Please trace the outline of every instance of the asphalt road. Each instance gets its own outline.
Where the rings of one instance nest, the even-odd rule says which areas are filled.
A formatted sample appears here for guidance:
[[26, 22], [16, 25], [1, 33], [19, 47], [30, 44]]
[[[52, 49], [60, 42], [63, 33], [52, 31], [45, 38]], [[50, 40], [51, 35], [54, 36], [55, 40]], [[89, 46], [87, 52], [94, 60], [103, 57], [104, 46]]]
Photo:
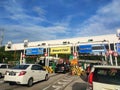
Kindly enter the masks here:
[[68, 74], [51, 74], [49, 80], [47, 81], [41, 81], [37, 83], [35, 83], [32, 87], [28, 87], [24, 85], [12, 85], [12, 86], [7, 83], [4, 82], [2, 77], [2, 79], [0, 79], [0, 90], [85, 90], [86, 86], [86, 82], [82, 80], [79, 76], [72, 76]]

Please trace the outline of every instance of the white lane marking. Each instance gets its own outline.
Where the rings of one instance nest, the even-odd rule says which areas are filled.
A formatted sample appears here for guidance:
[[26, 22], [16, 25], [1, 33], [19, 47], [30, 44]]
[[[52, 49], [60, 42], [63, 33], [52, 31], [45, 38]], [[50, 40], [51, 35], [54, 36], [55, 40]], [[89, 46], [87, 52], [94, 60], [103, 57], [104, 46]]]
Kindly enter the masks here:
[[56, 89], [53, 90], [58, 90], [62, 88], [61, 86], [53, 85], [51, 86]]
[[[50, 85], [43, 89], [44, 90], [46, 90], [50, 88], [51, 87], [55, 88], [52, 90], [59, 90], [72, 81], [74, 79], [71, 77], [66, 77], [62, 79], [57, 81], [54, 83], [52, 84], [54, 85]], [[57, 83], [60, 85], [55, 85]]]
[[61, 80], [67, 82], [68, 82], [72, 80], [67, 80], [63, 79]]
[[50, 85], [45, 88], [41, 90], [47, 90], [51, 85]]
[[58, 84], [68, 84], [68, 82], [58, 82]]
[[1, 80], [0, 83], [4, 83], [5, 82]]

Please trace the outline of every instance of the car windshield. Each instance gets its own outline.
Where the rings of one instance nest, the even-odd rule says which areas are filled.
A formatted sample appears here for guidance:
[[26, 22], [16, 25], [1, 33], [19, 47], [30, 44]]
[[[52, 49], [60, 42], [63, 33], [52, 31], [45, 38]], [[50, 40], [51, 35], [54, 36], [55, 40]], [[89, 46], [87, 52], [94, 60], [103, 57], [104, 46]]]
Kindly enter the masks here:
[[28, 68], [29, 65], [17, 65], [11, 69], [20, 69], [24, 70]]
[[115, 84], [120, 85], [120, 69], [112, 68], [108, 69], [100, 68], [96, 68], [94, 74], [94, 76], [93, 81], [98, 82], [111, 84]]
[[57, 67], [59, 67], [63, 66], [63, 64], [58, 64]]

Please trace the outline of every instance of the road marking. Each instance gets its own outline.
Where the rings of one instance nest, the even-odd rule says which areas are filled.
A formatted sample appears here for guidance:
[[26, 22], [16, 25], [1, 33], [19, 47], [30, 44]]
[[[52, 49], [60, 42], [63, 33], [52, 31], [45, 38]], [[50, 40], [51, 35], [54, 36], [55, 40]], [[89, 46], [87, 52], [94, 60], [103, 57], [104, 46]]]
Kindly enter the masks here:
[[4, 83], [4, 81], [0, 81], [0, 83]]
[[53, 90], [58, 90], [63, 87], [55, 85], [54, 85], [51, 86], [56, 89]]
[[61, 90], [63, 88], [72, 81], [73, 81], [74, 78], [69, 76], [67, 76], [63, 78], [58, 80], [51, 85], [51, 84], [45, 88], [41, 90], [48, 90], [52, 88], [52, 90]]
[[68, 84], [68, 82], [58, 82], [58, 84]]
[[45, 88], [42, 90], [46, 90], [52, 85], [50, 85]]
[[63, 79], [61, 80], [67, 82], [68, 82], [72, 80], [67, 80]]

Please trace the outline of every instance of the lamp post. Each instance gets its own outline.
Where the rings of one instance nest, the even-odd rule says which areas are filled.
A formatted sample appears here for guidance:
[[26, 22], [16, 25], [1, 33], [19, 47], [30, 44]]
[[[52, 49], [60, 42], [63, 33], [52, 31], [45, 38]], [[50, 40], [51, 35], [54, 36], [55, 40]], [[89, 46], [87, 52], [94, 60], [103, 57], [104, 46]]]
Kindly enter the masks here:
[[7, 45], [7, 48], [10, 49], [11, 49], [12, 43], [12, 41], [9, 41]]
[[116, 53], [117, 49], [116, 51], [116, 46], [114, 42], [114, 52], [115, 50], [114, 54], [115, 58], [115, 62], [116, 66], [118, 66], [117, 59], [117, 51]]
[[47, 55], [48, 55], [46, 51], [44, 54], [44, 58], [45, 62], [44, 60], [45, 66], [47, 66]]
[[48, 45], [48, 50], [47, 54], [48, 52], [48, 57], [47, 62], [49, 67], [49, 43]]
[[45, 56], [45, 66], [49, 66], [49, 45], [50, 44], [46, 45], [46, 49]]
[[77, 50], [77, 43], [75, 43], [74, 46], [75, 50], [74, 48], [74, 55], [75, 53], [74, 58], [78, 59], [77, 58], [78, 53]]
[[[72, 44], [73, 48], [73, 55], [75, 51], [74, 47], [74, 44]], [[74, 55], [73, 58], [74, 60]]]

